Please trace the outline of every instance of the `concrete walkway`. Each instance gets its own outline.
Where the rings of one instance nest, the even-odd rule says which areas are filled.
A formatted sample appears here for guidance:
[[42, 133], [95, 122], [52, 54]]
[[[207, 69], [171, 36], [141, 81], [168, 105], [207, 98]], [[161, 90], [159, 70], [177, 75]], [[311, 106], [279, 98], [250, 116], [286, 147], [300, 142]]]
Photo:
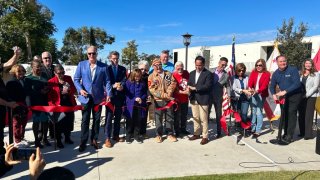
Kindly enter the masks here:
[[[320, 161], [320, 156], [315, 153], [315, 139], [311, 140], [295, 139], [296, 141], [287, 146], [280, 146], [269, 143], [269, 139], [274, 139], [277, 134], [276, 130], [273, 134], [268, 128], [269, 122], [265, 121], [264, 130], [261, 136], [257, 140], [250, 137], [241, 139], [237, 144], [237, 135], [225, 136], [219, 139], [214, 139], [215, 125], [211, 120], [209, 123], [210, 133], [210, 142], [205, 146], [200, 145], [200, 139], [192, 142], [185, 137], [174, 143], [166, 140], [162, 143], [156, 143], [153, 138], [145, 140], [143, 144], [139, 144], [134, 141], [132, 144], [120, 143], [115, 144], [114, 147], [109, 149], [104, 147], [98, 150], [93, 149], [90, 145], [83, 154], [78, 152], [78, 146], [80, 138], [80, 129], [81, 113], [77, 111], [76, 115], [75, 130], [72, 134], [72, 138], [75, 142], [75, 145], [65, 145], [65, 149], [56, 150], [52, 147], [45, 147], [42, 152], [47, 163], [45, 169], [57, 166], [62, 166], [72, 170], [78, 179], [88, 179], [92, 180], [101, 179], [145, 179], [165, 177], [179, 177], [197, 175], [252, 172], [263, 171], [296, 170], [314, 170], [319, 169]], [[11, 171], [7, 173], [4, 179], [28, 179], [28, 162], [26, 161], [14, 167]], [[33, 136], [31, 128], [31, 122], [27, 124], [26, 140], [33, 141]], [[148, 135], [154, 138], [154, 127], [148, 128]], [[100, 145], [104, 143], [103, 128], [101, 128], [100, 135]], [[192, 132], [192, 121], [188, 121], [188, 130]], [[5, 140], [8, 141], [7, 131], [7, 127]], [[288, 161], [294, 161], [292, 164]]]

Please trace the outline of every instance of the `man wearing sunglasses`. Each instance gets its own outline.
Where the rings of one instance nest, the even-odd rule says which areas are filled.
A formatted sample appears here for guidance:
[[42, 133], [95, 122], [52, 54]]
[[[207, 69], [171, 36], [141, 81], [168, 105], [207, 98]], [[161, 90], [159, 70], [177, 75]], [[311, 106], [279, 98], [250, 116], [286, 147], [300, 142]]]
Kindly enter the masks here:
[[221, 128], [220, 119], [222, 115], [222, 108], [223, 96], [224, 88], [226, 88], [229, 97], [230, 97], [230, 93], [229, 76], [226, 70], [224, 69], [227, 67], [228, 63], [228, 59], [225, 57], [221, 57], [220, 59], [217, 67], [212, 69], [213, 77], [213, 87], [211, 93], [211, 97], [212, 103], [210, 103], [209, 110], [209, 116], [213, 103], [215, 110], [216, 115], [217, 131], [216, 138], [220, 138], [221, 136]]
[[[84, 107], [84, 109], [82, 112], [81, 135], [81, 140], [79, 148], [79, 152], [83, 152], [86, 148], [86, 144], [89, 137], [89, 133], [90, 115], [92, 111], [93, 117], [92, 127], [91, 134], [91, 145], [96, 149], [100, 148], [97, 141], [99, 134], [101, 112], [102, 108], [99, 104], [104, 100], [105, 96], [105, 90], [107, 96], [105, 100], [109, 102], [112, 95], [111, 89], [110, 78], [106, 68], [105, 64], [97, 60], [97, 48], [94, 46], [89, 46], [87, 52], [88, 60], [84, 60], [79, 63], [76, 70], [74, 77], [74, 83], [79, 94], [78, 99]], [[95, 105], [99, 107], [97, 111], [94, 110]]]

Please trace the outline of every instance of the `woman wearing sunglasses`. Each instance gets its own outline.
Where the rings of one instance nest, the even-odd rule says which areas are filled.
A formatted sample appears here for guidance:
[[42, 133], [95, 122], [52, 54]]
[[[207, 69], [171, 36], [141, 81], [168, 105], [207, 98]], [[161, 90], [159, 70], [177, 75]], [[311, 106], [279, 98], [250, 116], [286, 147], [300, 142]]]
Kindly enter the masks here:
[[268, 97], [268, 85], [270, 81], [270, 74], [267, 70], [266, 67], [266, 63], [264, 59], [258, 59], [255, 64], [255, 68], [251, 73], [249, 79], [248, 86], [252, 96], [251, 99], [252, 115], [252, 119], [251, 130], [253, 134], [254, 132], [253, 136], [256, 137], [260, 136], [261, 130], [263, 123], [263, 107], [266, 97]]
[[[76, 93], [76, 89], [72, 80], [70, 76], [64, 75], [65, 71], [62, 65], [59, 64], [54, 67], [54, 72], [55, 76], [48, 81], [50, 88], [50, 90], [48, 94], [48, 101], [49, 105], [54, 106], [74, 106], [77, 104], [76, 103], [74, 95]], [[61, 134], [64, 133], [65, 139], [65, 143], [68, 144], [73, 144], [73, 142], [70, 137], [71, 135], [71, 131], [73, 130], [74, 122], [74, 112], [66, 112], [64, 117], [59, 121], [56, 124], [55, 133], [57, 141], [57, 147], [60, 148], [64, 148], [64, 146], [61, 141]], [[57, 118], [58, 116], [53, 115]]]

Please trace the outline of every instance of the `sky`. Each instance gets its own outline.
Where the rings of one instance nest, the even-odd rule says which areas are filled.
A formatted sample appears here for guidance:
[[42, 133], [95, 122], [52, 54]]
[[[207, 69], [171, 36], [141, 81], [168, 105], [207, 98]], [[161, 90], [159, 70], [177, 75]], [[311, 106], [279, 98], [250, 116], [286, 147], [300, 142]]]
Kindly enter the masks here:
[[182, 34], [188, 33], [192, 35], [190, 47], [197, 46], [211, 46], [231, 44], [233, 34], [236, 38], [236, 43], [241, 43], [270, 40], [274, 40], [277, 33], [277, 28], [282, 26], [283, 21], [288, 19], [293, 16], [297, 25], [301, 22], [307, 23], [309, 28], [307, 36], [320, 35], [320, 14], [318, 10], [320, 6], [320, 0], [308, 0], [304, 1], [298, 0], [270, 0], [266, 1], [252, 0], [139, 0], [90, 0], [85, 1], [73, 0], [39, 0], [40, 3], [46, 6], [54, 13], [53, 22], [56, 26], [57, 30], [54, 35], [58, 42], [58, 48], [61, 49], [65, 30], [70, 27], [75, 28], [79, 28], [83, 26], [90, 26], [103, 28], [109, 34], [115, 36], [115, 42], [111, 45], [105, 45], [104, 49], [99, 52], [100, 58], [105, 58], [110, 51], [116, 50], [120, 52], [125, 47], [128, 41], [135, 40], [138, 47], [138, 53], [156, 54], [160, 54], [161, 50], [180, 48], [184, 48]]

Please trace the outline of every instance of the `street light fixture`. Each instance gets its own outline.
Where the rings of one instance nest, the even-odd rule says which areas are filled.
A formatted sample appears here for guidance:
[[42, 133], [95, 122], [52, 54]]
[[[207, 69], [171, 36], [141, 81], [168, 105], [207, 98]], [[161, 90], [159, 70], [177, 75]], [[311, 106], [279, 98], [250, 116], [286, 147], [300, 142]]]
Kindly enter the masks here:
[[186, 51], [185, 64], [185, 69], [187, 70], [188, 55], [188, 46], [190, 45], [191, 41], [191, 36], [194, 36], [192, 35], [187, 33], [182, 35], [184, 39], [183, 38], [183, 42], [186, 47]]

